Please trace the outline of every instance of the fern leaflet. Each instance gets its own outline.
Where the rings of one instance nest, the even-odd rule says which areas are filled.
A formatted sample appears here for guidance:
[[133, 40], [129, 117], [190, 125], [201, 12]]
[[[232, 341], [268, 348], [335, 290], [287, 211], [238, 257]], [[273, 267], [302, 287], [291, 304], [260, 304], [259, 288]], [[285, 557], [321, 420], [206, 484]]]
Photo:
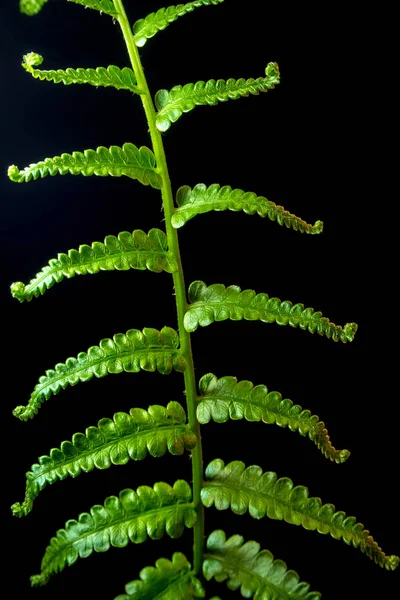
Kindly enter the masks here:
[[90, 149], [83, 152], [73, 151], [72, 155], [64, 153], [60, 156], [45, 159], [39, 163], [31, 164], [21, 171], [16, 165], [9, 166], [8, 172], [9, 178], [14, 182], [21, 183], [49, 175], [53, 176], [57, 174], [64, 175], [68, 173], [75, 175], [81, 174], [85, 176], [93, 175], [104, 176], [110, 175], [117, 177], [124, 175], [133, 179], [137, 179], [144, 185], [150, 185], [159, 190], [162, 185], [162, 179], [157, 171], [155, 157], [152, 151], [146, 147], [137, 148], [133, 143], [125, 143], [122, 148], [112, 145], [109, 149], [101, 146], [94, 150]]
[[113, 87], [117, 89], [124, 89], [139, 94], [143, 92], [138, 88], [135, 76], [131, 68], [125, 67], [121, 70], [118, 66], [111, 65], [107, 67], [89, 68], [88, 69], [80, 68], [75, 69], [71, 68], [54, 70], [42, 70], [33, 68], [42, 64], [44, 58], [36, 53], [32, 52], [23, 56], [23, 60], [22, 67], [36, 79], [51, 81], [55, 83], [64, 83], [65, 85], [76, 84], [89, 84], [94, 86]]
[[213, 211], [222, 211], [226, 210], [237, 211], [243, 211], [247, 214], [252, 215], [256, 213], [260, 216], [275, 221], [280, 225], [308, 234], [320, 234], [323, 229], [323, 222], [318, 220], [312, 226], [298, 217], [285, 210], [282, 206], [278, 205], [262, 196], [258, 196], [251, 192], [245, 192], [240, 189], [233, 189], [229, 186], [221, 186], [217, 184], [213, 184], [208, 187], [204, 184], [197, 184], [193, 189], [188, 186], [183, 186], [178, 189], [176, 199], [178, 205], [171, 218], [171, 222], [174, 228], [180, 228], [188, 221], [197, 215]]
[[79, 433], [74, 434], [72, 442], [64, 441], [59, 449], [52, 448], [49, 456], [41, 456], [38, 464], [34, 464], [26, 475], [26, 490], [24, 503], [16, 503], [11, 507], [14, 515], [19, 517], [26, 516], [32, 509], [34, 500], [45, 487], [69, 476], [76, 478], [82, 471], [89, 472], [95, 469], [106, 469], [112, 465], [124, 465], [130, 460], [143, 460], [149, 454], [154, 457], [161, 457], [168, 451], [174, 455], [181, 455], [185, 450], [190, 450], [196, 446], [196, 438], [186, 420], [185, 411], [178, 402], [170, 402], [166, 407], [155, 405], [149, 407], [148, 411], [140, 408], [131, 409], [129, 414], [121, 412], [115, 414], [113, 420], [105, 418], [100, 420], [97, 427], [88, 427], [85, 434]]
[[244, 418], [249, 421], [263, 422], [269, 424], [276, 424], [282, 427], [288, 427], [292, 431], [298, 431], [301, 435], [309, 437], [327, 458], [338, 463], [343, 463], [350, 455], [349, 450], [336, 450], [333, 446], [324, 423], [319, 420], [318, 416], [314, 415], [308, 410], [303, 410], [301, 406], [293, 404], [291, 400], [282, 398], [281, 393], [273, 391], [269, 392], [266, 386], [262, 385], [255, 386], [249, 381], [243, 380], [238, 382], [236, 378], [227, 376], [219, 379], [211, 373], [202, 377], [199, 382], [199, 389], [201, 394], [198, 398], [197, 417], [201, 424], [206, 424], [212, 419], [218, 423], [226, 422], [229, 418], [233, 420], [239, 420]]
[[256, 95], [274, 88], [280, 81], [278, 64], [269, 62], [265, 70], [265, 77], [260, 77], [256, 79], [251, 78], [246, 80], [242, 78], [237, 80], [231, 78], [226, 81], [221, 79], [216, 81], [212, 79], [206, 82], [189, 83], [183, 86], [179, 85], [173, 87], [170, 91], [163, 89], [158, 91], [155, 97], [155, 102], [158, 112], [156, 118], [156, 125], [159, 130], [164, 132], [185, 113], [189, 112], [199, 105], [213, 105], [233, 99], [250, 96], [249, 94]]
[[44, 5], [49, 0], [20, 0], [19, 8], [21, 13], [31, 16], [38, 14], [40, 12]]
[[155, 12], [151, 13], [143, 19], [139, 19], [133, 26], [134, 40], [135, 44], [139, 47], [144, 46], [146, 42], [160, 31], [165, 29], [171, 23], [175, 21], [181, 16], [193, 11], [197, 7], [221, 4], [225, 0], [196, 0], [185, 4], [180, 4], [176, 6], [170, 6], [166, 8], [162, 8]]
[[184, 554], [179, 552], [175, 552], [172, 557], [172, 561], [162, 558], [157, 560], [154, 567], [150, 566], [143, 568], [140, 572], [140, 579], [132, 581], [125, 586], [125, 594], [120, 595], [114, 600], [191, 600], [194, 598], [204, 597], [204, 591], [200, 581], [191, 571], [191, 566]]
[[267, 323], [275, 322], [280, 325], [289, 325], [309, 331], [344, 343], [353, 341], [357, 328], [356, 323], [349, 323], [342, 327], [330, 322], [321, 312], [316, 312], [311, 308], [304, 308], [303, 304], [293, 304], [289, 301], [282, 301], [263, 293], [257, 294], [252, 290], [241, 291], [240, 287], [234, 285], [226, 287], [222, 284], [214, 284], [207, 287], [203, 281], [195, 281], [189, 287], [189, 295], [190, 305], [185, 315], [184, 322], [185, 329], [189, 332], [194, 332], [199, 326], [206, 327], [215, 321], [234, 320], [260, 320]]
[[264, 472], [256, 465], [245, 468], [243, 461], [233, 461], [226, 466], [222, 460], [216, 458], [206, 467], [206, 478], [201, 494], [203, 504], [207, 507], [214, 505], [219, 511], [231, 508], [234, 513], [241, 514], [248, 512], [253, 518], [260, 519], [266, 516], [272, 519], [282, 520], [295, 525], [300, 525], [309, 530], [316, 530], [320, 533], [329, 534], [336, 539], [342, 539], [345, 543], [359, 548], [378, 564], [388, 570], [393, 570], [399, 565], [399, 558], [393, 555], [387, 556], [362, 524], [357, 522], [354, 516], [347, 517], [343, 511], [335, 512], [335, 507], [331, 504], [322, 505], [320, 498], [308, 498], [308, 488], [301, 486], [294, 486], [292, 481], [288, 478], [277, 479], [275, 472]]
[[226, 581], [229, 589], [234, 590], [240, 589], [241, 594], [246, 598], [281, 600], [318, 600], [322, 596], [317, 592], [311, 592], [309, 584], [304, 582], [299, 582], [299, 576], [294, 570], [287, 570], [287, 564], [281, 560], [275, 560], [271, 552], [267, 550], [260, 551], [260, 544], [254, 541], [245, 542], [241, 535], [233, 535], [227, 541], [225, 532], [221, 530], [214, 530], [207, 539], [207, 551], [203, 565], [203, 572], [207, 582], [213, 578], [218, 582]]
[[104, 243], [94, 242], [91, 246], [81, 245], [78, 250], [69, 250], [68, 254], [60, 253], [57, 259], [51, 259], [47, 265], [26, 285], [21, 282], [11, 284], [11, 294], [20, 301], [31, 301], [33, 297], [38, 297], [42, 295], [56, 283], [61, 282], [65, 277], [69, 279], [77, 275], [95, 274], [102, 270], [124, 270], [135, 269], [142, 270], [146, 269], [158, 273], [164, 270], [169, 273], [177, 272], [178, 267], [172, 252], [168, 251], [167, 238], [164, 232], [158, 229], [151, 229], [147, 235], [141, 230], [135, 230], [132, 234], [128, 232], [121, 232], [117, 237], [110, 235], [105, 238]]
[[106, 552], [111, 546], [121, 548], [132, 542], [136, 544], [145, 542], [149, 536], [153, 540], [161, 539], [166, 532], [171, 538], [177, 538], [182, 535], [185, 527], [192, 528], [196, 520], [196, 513], [191, 501], [192, 495], [190, 485], [185, 480], [177, 480], [173, 487], [163, 482], [156, 483], [153, 487], [141, 486], [136, 490], [126, 489], [119, 493], [119, 497], [111, 496], [105, 500], [104, 506], [96, 505], [91, 508], [90, 513], [81, 513], [77, 520], [68, 520], [64, 529], [60, 529], [52, 539], [46, 550], [42, 561], [40, 574], [31, 577], [32, 586], [44, 585], [52, 575], [75, 563], [79, 557], [84, 559], [94, 552]]
[[35, 387], [27, 406], [19, 406], [14, 409], [13, 414], [23, 421], [33, 418], [38, 411], [42, 403], [69, 385], [73, 386], [80, 382], [89, 381], [95, 376], [99, 378], [112, 374], [127, 372], [135, 373], [141, 370], [152, 372], [158, 371], [163, 374], [169, 374], [173, 369], [182, 373], [186, 367], [186, 362], [184, 357], [178, 349], [179, 345], [179, 337], [176, 331], [169, 327], [165, 327], [160, 331], [150, 328], [144, 328], [142, 332], [132, 328], [125, 334], [117, 334], [111, 339], [101, 339], [99, 346], [92, 346], [87, 353], [83, 352], [79, 353], [77, 358], [68, 358], [64, 364], [60, 363], [40, 377], [39, 382]]
[[86, 8], [90, 8], [96, 10], [114, 17], [118, 16], [118, 13], [112, 0], [69, 0], [67, 1], [82, 5]]

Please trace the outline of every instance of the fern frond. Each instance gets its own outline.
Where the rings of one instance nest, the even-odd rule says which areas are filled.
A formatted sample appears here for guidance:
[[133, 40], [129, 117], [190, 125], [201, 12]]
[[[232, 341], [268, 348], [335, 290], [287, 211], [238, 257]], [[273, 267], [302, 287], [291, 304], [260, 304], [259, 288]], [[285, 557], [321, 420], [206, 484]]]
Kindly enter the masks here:
[[54, 70], [44, 70], [33, 68], [42, 64], [44, 60], [42, 56], [33, 52], [31, 52], [23, 56], [22, 67], [36, 79], [51, 81], [55, 83], [64, 83], [65, 85], [76, 84], [89, 84], [94, 86], [113, 87], [119, 90], [124, 89], [138, 94], [143, 93], [137, 86], [137, 81], [132, 69], [125, 67], [121, 70], [118, 66], [111, 65], [107, 67], [87, 68], [89, 69], [79, 68], [75, 69], [71, 68]]
[[26, 516], [32, 509], [34, 500], [45, 487], [69, 476], [76, 478], [82, 471], [89, 472], [95, 469], [106, 469], [113, 465], [125, 464], [131, 459], [136, 461], [145, 459], [148, 453], [153, 457], [162, 457], [168, 451], [174, 455], [182, 455], [184, 451], [193, 449], [196, 444], [196, 437], [187, 423], [185, 411], [178, 402], [170, 402], [166, 407], [155, 405], [149, 406], [148, 411], [140, 408], [131, 409], [129, 414], [121, 412], [115, 414], [113, 420], [105, 418], [100, 420], [97, 427], [87, 427], [85, 434], [77, 433], [72, 437], [72, 442], [66, 441], [62, 443], [60, 449], [52, 449], [49, 456], [40, 456], [38, 464], [34, 464], [26, 475], [26, 485], [25, 500], [21, 503], [15, 503], [11, 508], [14, 515], [19, 517]]
[[218, 423], [226, 422], [229, 418], [233, 420], [239, 420], [244, 418], [249, 421], [257, 422], [262, 421], [267, 424], [276, 424], [282, 427], [287, 427], [292, 431], [298, 431], [301, 435], [309, 437], [327, 458], [336, 463], [343, 463], [350, 455], [349, 450], [338, 450], [333, 447], [325, 425], [316, 415], [312, 415], [309, 410], [303, 410], [301, 406], [293, 404], [291, 400], [282, 398], [281, 393], [273, 391], [269, 392], [266, 386], [262, 385], [255, 386], [250, 381], [244, 380], [238, 382], [235, 377], [226, 376], [219, 379], [214, 375], [210, 373], [203, 376], [199, 382], [199, 389], [201, 394], [198, 398], [197, 417], [201, 424], [206, 424], [212, 419]]
[[196, 0], [185, 4], [180, 4], [176, 6], [170, 6], [166, 8], [162, 8], [155, 12], [151, 13], [143, 19], [140, 19], [134, 23], [133, 27], [134, 39], [135, 44], [139, 47], [144, 46], [146, 42], [160, 31], [165, 29], [171, 23], [177, 20], [179, 17], [191, 12], [197, 7], [221, 4], [225, 0]]
[[178, 189], [176, 199], [178, 205], [171, 218], [171, 222], [174, 228], [178, 229], [195, 216], [212, 211], [222, 211], [226, 210], [237, 211], [243, 211], [247, 214], [252, 215], [256, 213], [260, 216], [275, 221], [280, 225], [308, 234], [320, 234], [323, 229], [323, 222], [318, 220], [312, 226], [298, 217], [285, 210], [282, 206], [278, 205], [262, 196], [258, 196], [251, 192], [245, 192], [240, 189], [233, 189], [229, 186], [222, 187], [218, 184], [213, 184], [208, 187], [204, 184], [197, 184], [193, 189], [188, 186], [183, 186]]
[[249, 94], [256, 95], [274, 88], [280, 81], [279, 69], [277, 63], [270, 62], [265, 69], [265, 77], [260, 77], [256, 79], [251, 78], [246, 80], [242, 78], [237, 80], [231, 78], [226, 81], [221, 79], [216, 81], [212, 79], [206, 82], [189, 83], [183, 86], [179, 85], [173, 87], [170, 91], [163, 89], [158, 91], [155, 97], [155, 102], [158, 112], [156, 116], [156, 125], [159, 130], [164, 132], [185, 113], [200, 105], [215, 105], [219, 102], [223, 102], [249, 96]]
[[234, 285], [226, 287], [222, 284], [214, 284], [207, 286], [203, 281], [195, 281], [189, 287], [189, 296], [190, 304], [184, 318], [185, 329], [189, 332], [193, 332], [200, 326], [204, 327], [216, 321], [233, 320], [260, 320], [267, 323], [275, 322], [280, 325], [291, 325], [328, 338], [345, 343], [353, 341], [358, 326], [354, 323], [349, 323], [342, 327], [330, 322], [321, 312], [316, 312], [311, 308], [304, 308], [303, 304], [293, 304], [289, 301], [282, 301], [263, 293], [257, 294], [252, 290], [241, 291], [240, 287]]
[[260, 544], [255, 541], [249, 541], [245, 543], [242, 535], [233, 535], [227, 541], [225, 532], [221, 530], [214, 530], [207, 539], [207, 551], [203, 565], [203, 572], [207, 582], [213, 578], [218, 582], [226, 581], [229, 590], [235, 590], [239, 589], [243, 597], [248, 598], [254, 597], [258, 600], [320, 600], [321, 594], [317, 592], [311, 592], [309, 584], [304, 582], [299, 582], [299, 576], [295, 571], [287, 569], [286, 563], [281, 560], [275, 560], [270, 550], [260, 550]]
[[266, 516], [272, 519], [282, 520], [295, 525], [300, 525], [309, 530], [316, 530], [320, 533], [329, 534], [336, 539], [342, 539], [347, 544], [358, 548], [382, 567], [392, 571], [399, 565], [398, 556], [387, 556], [362, 524], [357, 522], [354, 516], [347, 517], [343, 511], [335, 512], [335, 507], [331, 504], [322, 505], [320, 498], [308, 498], [308, 488], [301, 486], [294, 486], [292, 481], [288, 478], [277, 479], [275, 472], [262, 472], [261, 468], [255, 465], [246, 468], [242, 461], [233, 461], [226, 466], [222, 460], [215, 459], [206, 467], [206, 477], [201, 494], [203, 504], [207, 507], [214, 505], [219, 511], [231, 508], [234, 513], [241, 514], [248, 512], [253, 518], [260, 519]]
[[177, 552], [172, 555], [172, 561], [165, 558], [161, 558], [157, 560], [154, 567], [150, 566], [143, 568], [140, 572], [140, 579], [132, 581], [125, 586], [125, 594], [120, 595], [114, 600], [191, 600], [194, 598], [204, 597], [204, 591], [200, 581], [191, 571], [191, 566], [184, 554]]
[[26, 285], [21, 282], [11, 284], [11, 294], [20, 301], [31, 301], [33, 297], [38, 297], [42, 295], [56, 283], [61, 282], [65, 277], [69, 279], [77, 275], [95, 274], [102, 270], [127, 270], [131, 269], [148, 270], [158, 273], [164, 270], [169, 273], [177, 272], [178, 266], [172, 252], [168, 251], [167, 237], [164, 232], [158, 229], [151, 229], [148, 234], [139, 229], [132, 232], [121, 232], [117, 237], [110, 235], [105, 238], [104, 243], [94, 242], [91, 246], [81, 245], [78, 250], [69, 250], [68, 254], [60, 253], [56, 259], [51, 259], [47, 265]]
[[114, 17], [118, 16], [118, 13], [112, 0], [68, 0], [68, 1], [84, 6], [85, 8], [89, 8], [100, 11], [100, 13], [104, 13]]
[[81, 513], [77, 520], [68, 520], [64, 529], [60, 529], [52, 539], [46, 550], [42, 561], [40, 574], [30, 578], [33, 586], [46, 584], [51, 576], [76, 562], [78, 558], [86, 558], [94, 552], [106, 552], [111, 546], [121, 548], [132, 542], [136, 544], [145, 542], [149, 536], [153, 540], [161, 539], [166, 532], [171, 538], [177, 538], [182, 535], [185, 527], [192, 528], [196, 520], [196, 512], [193, 505], [191, 488], [185, 480], [177, 480], [173, 487], [163, 482], [156, 483], [153, 487], [141, 486], [136, 490], [126, 489], [119, 493], [119, 497], [111, 496], [105, 500], [104, 506], [96, 505], [91, 508], [90, 513]]
[[19, 8], [21, 13], [31, 16], [38, 14], [40, 12], [44, 5], [49, 0], [20, 0]]
[[64, 364], [60, 363], [40, 377], [39, 382], [35, 387], [27, 406], [17, 406], [12, 413], [21, 420], [25, 421], [33, 417], [38, 411], [42, 403], [69, 385], [73, 386], [80, 382], [88, 381], [95, 377], [100, 378], [110, 374], [125, 372], [137, 373], [141, 370], [152, 372], [158, 371], [163, 374], [169, 374], [173, 369], [182, 373], [186, 367], [186, 361], [179, 349], [179, 336], [175, 330], [165, 326], [161, 331], [150, 328], [144, 328], [142, 332], [135, 329], [128, 330], [126, 334], [117, 334], [111, 339], [101, 339], [99, 346], [92, 346], [87, 353], [83, 352], [79, 353], [77, 358], [68, 358]]
[[21, 171], [16, 165], [9, 166], [8, 172], [9, 178], [14, 182], [21, 183], [49, 175], [53, 176], [57, 174], [64, 175], [69, 173], [73, 175], [81, 174], [85, 176], [93, 175], [104, 176], [109, 175], [119, 177], [123, 175], [138, 180], [144, 185], [150, 185], [159, 190], [162, 185], [162, 179], [157, 171], [155, 157], [152, 151], [146, 147], [137, 148], [133, 143], [125, 143], [121, 148], [113, 145], [109, 149], [101, 146], [94, 150], [90, 149], [83, 152], [75, 151], [72, 155], [64, 153], [60, 156], [45, 159], [37, 163], [31, 164]]

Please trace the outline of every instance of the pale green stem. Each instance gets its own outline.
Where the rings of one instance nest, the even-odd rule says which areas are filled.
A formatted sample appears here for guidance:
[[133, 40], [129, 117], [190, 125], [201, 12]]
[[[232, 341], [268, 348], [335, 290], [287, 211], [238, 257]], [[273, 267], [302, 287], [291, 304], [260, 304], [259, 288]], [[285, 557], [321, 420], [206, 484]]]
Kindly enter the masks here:
[[194, 529], [194, 549], [193, 566], [196, 573], [201, 574], [204, 549], [204, 511], [200, 497], [203, 474], [203, 464], [200, 428], [196, 415], [196, 386], [191, 346], [190, 335], [185, 329], [183, 324], [184, 316], [187, 306], [185, 287], [181, 258], [178, 241], [177, 230], [171, 226], [171, 217], [174, 210], [173, 197], [164, 148], [161, 135], [156, 126], [156, 112], [144, 73], [130, 24], [127, 17], [122, 0], [114, 0], [114, 4], [118, 12], [118, 20], [121, 27], [138, 86], [144, 93], [140, 94], [148, 124], [158, 170], [163, 182], [161, 190], [169, 250], [173, 253], [178, 265], [178, 271], [172, 275], [175, 289], [178, 326], [181, 346], [181, 350], [187, 362], [187, 367], [184, 373], [184, 379], [189, 423], [197, 439], [197, 445], [192, 451], [193, 500], [197, 510], [197, 519]]

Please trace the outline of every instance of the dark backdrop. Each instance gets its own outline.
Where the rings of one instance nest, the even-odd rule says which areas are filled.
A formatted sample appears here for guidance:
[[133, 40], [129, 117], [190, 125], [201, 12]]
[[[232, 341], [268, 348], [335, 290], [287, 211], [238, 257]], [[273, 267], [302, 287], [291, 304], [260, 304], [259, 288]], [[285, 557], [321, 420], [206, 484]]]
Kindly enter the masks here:
[[[279, 62], [282, 83], [272, 92], [215, 107], [201, 107], [182, 117], [164, 137], [173, 187], [218, 182], [261, 194], [308, 221], [323, 220], [326, 228], [321, 236], [305, 236], [254, 216], [229, 212], [200, 215], [179, 231], [186, 281], [233, 284], [314, 307], [339, 325], [355, 320], [360, 326], [354, 343], [345, 345], [289, 327], [243, 322], [223, 322], [198, 331], [192, 338], [197, 377], [209, 372], [263, 383], [320, 416], [326, 423], [335, 446], [352, 450], [350, 461], [340, 466], [326, 461], [309, 439], [273, 426], [243, 422], [202, 427], [205, 463], [216, 457], [256, 464], [308, 486], [311, 493], [364, 522], [388, 554], [399, 552], [397, 519], [398, 456], [395, 389], [396, 363], [386, 338], [385, 323], [394, 317], [390, 278], [394, 270], [390, 238], [381, 225], [381, 200], [373, 192], [373, 182], [379, 175], [379, 149], [374, 145], [373, 90], [369, 60], [378, 44], [371, 33], [375, 15], [348, 9], [348, 3], [294, 3], [226, 0], [222, 6], [200, 9], [176, 22], [140, 49], [151, 91], [201, 79], [262, 76], [267, 62]], [[124, 488], [191, 477], [189, 455], [148, 460], [59, 482], [41, 493], [30, 515], [20, 521], [9, 516], [9, 504], [24, 497], [24, 473], [39, 456], [105, 416], [137, 406], [184, 400], [181, 376], [143, 373], [106, 378], [68, 389], [46, 403], [34, 420], [23, 424], [11, 416], [12, 407], [26, 403], [39, 376], [48, 368], [120, 331], [176, 324], [170, 275], [145, 272], [109, 272], [65, 281], [30, 303], [21, 305], [8, 294], [9, 285], [17, 279], [26, 282], [56, 253], [123, 231], [163, 226], [158, 192], [126, 178], [51, 177], [26, 185], [11, 184], [5, 175], [8, 164], [25, 165], [59, 153], [133, 142], [139, 146], [150, 144], [139, 98], [111, 89], [57, 85], [32, 79], [19, 65], [23, 54], [33, 50], [46, 57], [42, 68], [90, 67], [129, 64], [119, 29], [109, 17], [60, 1], [50, 1], [39, 16], [31, 19], [18, 13], [16, 0], [3, 6], [2, 103], [1, 135], [3, 266], [2, 272], [3, 358], [3, 532], [6, 536], [6, 577], [14, 597], [32, 599], [83, 597], [114, 598], [142, 567], [181, 549], [191, 556], [192, 532], [177, 540], [165, 539], [89, 557], [53, 578], [45, 589], [30, 589], [28, 576], [39, 571], [41, 557], [51, 536], [68, 520]], [[257, 541], [284, 560], [328, 600], [359, 598], [392, 598], [399, 574], [385, 573], [360, 552], [336, 540], [273, 520], [256, 521], [211, 509], [206, 511], [206, 533], [218, 527]], [[126, 6], [132, 22], [165, 3], [128, 0]], [[216, 585], [216, 592], [228, 597], [226, 588]]]

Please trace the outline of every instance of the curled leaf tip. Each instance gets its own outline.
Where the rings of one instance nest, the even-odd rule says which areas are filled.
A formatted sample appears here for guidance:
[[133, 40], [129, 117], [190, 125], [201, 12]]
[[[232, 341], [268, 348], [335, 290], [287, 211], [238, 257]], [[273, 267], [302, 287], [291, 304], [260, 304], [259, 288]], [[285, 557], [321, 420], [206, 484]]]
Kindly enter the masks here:
[[318, 234], [322, 232], [323, 230], [324, 224], [322, 221], [318, 220], [314, 223], [312, 230], [313, 229], [313, 234]]
[[339, 463], [341, 464], [347, 461], [351, 454], [349, 450], [345, 449], [343, 449], [338, 453]]
[[46, 581], [41, 575], [34, 575], [30, 577], [31, 586], [34, 587], [45, 585]]
[[346, 338], [349, 342], [353, 341], [356, 333], [358, 329], [358, 325], [356, 323], [352, 322], [351, 323], [347, 323], [344, 327], [344, 333]]
[[15, 182], [19, 182], [19, 180], [18, 176], [20, 172], [19, 168], [15, 165], [11, 165], [8, 169], [8, 176], [11, 180]]
[[392, 555], [387, 558], [387, 566], [388, 570], [394, 570], [398, 567], [400, 560], [400, 558], [399, 557], [395, 555]]
[[25, 286], [26, 285], [21, 282], [16, 282], [12, 284], [10, 288], [12, 296], [22, 302], [23, 300], [24, 295], [25, 291]]
[[27, 420], [27, 416], [25, 414], [26, 407], [22, 405], [18, 406], [12, 411], [12, 413], [13, 415], [23, 421], [25, 421]]
[[269, 62], [266, 67], [265, 72], [268, 77], [271, 77], [276, 76], [278, 79], [280, 75], [279, 67], [277, 63], [275, 62]]
[[22, 503], [16, 502], [11, 507], [11, 509], [13, 516], [20, 517], [24, 516], [25, 513], [21, 504]]
[[30, 70], [31, 66], [32, 67], [38, 66], [43, 63], [44, 58], [39, 54], [34, 52], [31, 52], [23, 56], [23, 60], [22, 65], [26, 70]]

